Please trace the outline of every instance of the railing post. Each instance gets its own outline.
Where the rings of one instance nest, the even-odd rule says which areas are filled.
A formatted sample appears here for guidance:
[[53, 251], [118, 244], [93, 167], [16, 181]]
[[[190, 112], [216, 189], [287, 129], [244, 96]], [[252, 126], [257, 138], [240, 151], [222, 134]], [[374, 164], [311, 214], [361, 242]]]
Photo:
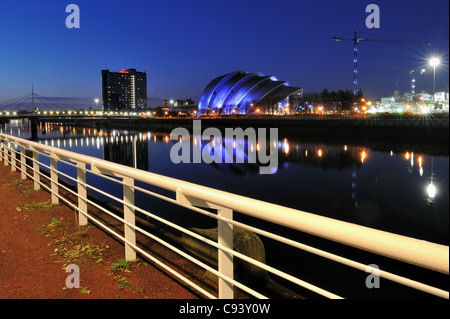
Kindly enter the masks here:
[[[124, 220], [128, 223], [134, 226], [135, 224], [135, 210], [128, 205], [135, 205], [134, 188], [134, 179], [125, 177], [123, 180], [124, 184], [123, 187], [124, 209]], [[136, 233], [134, 227], [124, 224], [125, 247], [125, 260], [131, 261], [136, 259], [136, 250], [130, 245], [136, 245]]]
[[20, 153], [21, 171], [21, 179], [24, 180], [27, 178], [26, 171], [26, 161], [25, 152], [25, 148], [24, 146], [20, 146]]
[[[227, 248], [233, 249], [233, 225], [220, 220], [218, 220], [218, 244]], [[233, 259], [233, 255], [229, 253], [222, 251], [220, 248], [218, 251], [218, 271], [222, 274], [231, 279], [233, 279], [234, 270]], [[233, 299], [234, 295], [233, 290], [233, 285], [230, 283], [220, 278], [219, 279], [218, 283], [219, 297], [221, 299]], [[218, 208], [218, 216], [233, 220], [233, 210], [226, 208]]]
[[52, 153], [50, 158], [50, 162], [51, 192], [51, 196], [52, 204], [59, 204], [59, 199], [57, 195], [59, 193], [58, 186], [57, 160], [55, 155]]
[[4, 162], [4, 166], [8, 166], [9, 165], [8, 162], [8, 157], [7, 159], [8, 153], [8, 148], [6, 140], [4, 141], [3, 156]]
[[34, 190], [36, 191], [40, 190], [40, 177], [39, 158], [39, 152], [33, 149], [32, 151], [33, 153], [33, 174], [34, 186]]
[[[200, 207], [205, 207], [217, 209], [218, 216], [231, 220], [233, 219], [233, 210], [228, 208], [218, 206], [193, 197], [186, 197], [179, 187], [176, 191], [176, 198], [177, 202], [183, 205], [190, 205]], [[233, 225], [224, 221], [218, 220], [218, 244], [229, 249], [233, 249]], [[231, 279], [234, 279], [234, 272], [233, 255], [218, 249], [218, 272]], [[233, 299], [234, 297], [233, 284], [219, 277], [218, 282], [219, 299]]]
[[87, 216], [87, 199], [86, 176], [86, 170], [85, 172], [86, 164], [79, 162], [77, 164], [77, 173], [78, 195], [78, 205], [79, 211], [78, 218], [79, 226], [83, 226], [87, 225], [88, 221]]
[[16, 170], [16, 155], [15, 151], [16, 145], [15, 143], [11, 143], [11, 172], [15, 172]]

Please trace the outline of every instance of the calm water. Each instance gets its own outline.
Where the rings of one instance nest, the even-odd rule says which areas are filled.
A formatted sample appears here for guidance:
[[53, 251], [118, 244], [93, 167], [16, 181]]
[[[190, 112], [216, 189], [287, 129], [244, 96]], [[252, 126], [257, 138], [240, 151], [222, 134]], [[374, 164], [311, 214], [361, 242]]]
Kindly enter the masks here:
[[[260, 175], [256, 164], [173, 164], [170, 159], [170, 151], [175, 142], [169, 140], [169, 132], [133, 132], [121, 130], [108, 131], [84, 128], [64, 128], [57, 125], [45, 125], [39, 133], [40, 143], [58, 147], [188, 181], [341, 220], [447, 245], [449, 244], [449, 156], [437, 156], [428, 152], [416, 153], [412, 150], [383, 149], [379, 146], [374, 150], [364, 145], [352, 145], [352, 142], [328, 143], [309, 142], [306, 137], [280, 135], [278, 144], [279, 162], [278, 171], [271, 175]], [[30, 134], [28, 125], [18, 121], [2, 127], [1, 132], [28, 138]], [[186, 225], [192, 227], [206, 227], [214, 225], [196, 225], [195, 219], [188, 218]], [[434, 196], [430, 193], [429, 184], [435, 185], [436, 192]], [[273, 245], [268, 241], [266, 247]], [[143, 202], [149, 199], [140, 198]]]

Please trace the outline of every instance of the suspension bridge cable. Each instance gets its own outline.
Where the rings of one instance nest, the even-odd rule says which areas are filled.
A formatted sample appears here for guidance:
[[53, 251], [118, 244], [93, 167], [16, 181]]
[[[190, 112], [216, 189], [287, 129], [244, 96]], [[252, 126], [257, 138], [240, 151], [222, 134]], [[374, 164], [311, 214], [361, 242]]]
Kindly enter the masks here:
[[[69, 104], [66, 102], [58, 100], [54, 98], [47, 97], [35, 92], [28, 94], [0, 103], [0, 111], [7, 110], [17, 110], [27, 102], [30, 102], [24, 108], [33, 107], [38, 107], [41, 109], [45, 108], [49, 108], [49, 110], [58, 111], [91, 107], [91, 105], [87, 105], [83, 99], [78, 99], [81, 101], [82, 105], [79, 104], [76, 106]], [[31, 99], [34, 99], [34, 103], [28, 101]]]
[[23, 101], [27, 99], [31, 96], [31, 94], [27, 94], [29, 95], [26, 95], [16, 98], [10, 100], [2, 103], [0, 103], [0, 110], [3, 110], [8, 107], [19, 102]]
[[24, 98], [17, 99], [13, 101], [12, 101], [9, 103], [0, 108], [0, 110], [4, 110], [8, 108], [9, 109], [14, 109], [17, 107], [11, 107], [12, 105], [21, 104], [29, 98], [30, 97], [22, 97]]

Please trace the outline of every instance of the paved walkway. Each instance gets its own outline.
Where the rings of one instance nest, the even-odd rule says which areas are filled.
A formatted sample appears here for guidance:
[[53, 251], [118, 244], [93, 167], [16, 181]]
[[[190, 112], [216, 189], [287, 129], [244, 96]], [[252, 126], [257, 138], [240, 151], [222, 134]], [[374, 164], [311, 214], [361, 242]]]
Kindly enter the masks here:
[[[136, 299], [140, 298], [163, 299], [193, 299], [202, 298], [179, 281], [175, 280], [158, 267], [140, 260], [121, 265], [119, 261], [124, 255], [123, 244], [106, 234], [95, 226], [79, 228], [74, 210], [64, 205], [50, 205], [50, 195], [46, 190], [34, 191], [32, 180], [21, 180], [19, 172], [11, 172], [11, 166], [4, 166], [4, 162], [0, 162], [0, 299]], [[66, 272], [66, 264], [76, 264], [80, 270], [80, 288], [66, 288], [66, 280], [70, 273]], [[186, 261], [173, 256], [163, 256], [168, 259], [176, 258], [172, 261], [176, 267], [184, 268]], [[196, 274], [200, 278], [202, 274], [198, 270]]]

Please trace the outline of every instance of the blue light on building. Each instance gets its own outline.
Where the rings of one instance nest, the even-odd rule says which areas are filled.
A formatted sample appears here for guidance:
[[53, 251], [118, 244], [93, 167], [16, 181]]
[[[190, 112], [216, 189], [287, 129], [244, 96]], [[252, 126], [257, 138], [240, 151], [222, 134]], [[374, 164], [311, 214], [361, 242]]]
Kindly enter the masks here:
[[260, 109], [264, 110], [268, 107], [272, 108], [284, 108], [289, 101], [289, 97], [295, 95], [301, 95], [303, 90], [301, 88], [293, 87], [286, 81], [281, 81], [274, 76], [267, 76], [259, 72], [250, 73], [240, 70], [216, 78], [207, 85], [199, 101], [198, 108], [198, 115], [213, 114], [248, 114]]

